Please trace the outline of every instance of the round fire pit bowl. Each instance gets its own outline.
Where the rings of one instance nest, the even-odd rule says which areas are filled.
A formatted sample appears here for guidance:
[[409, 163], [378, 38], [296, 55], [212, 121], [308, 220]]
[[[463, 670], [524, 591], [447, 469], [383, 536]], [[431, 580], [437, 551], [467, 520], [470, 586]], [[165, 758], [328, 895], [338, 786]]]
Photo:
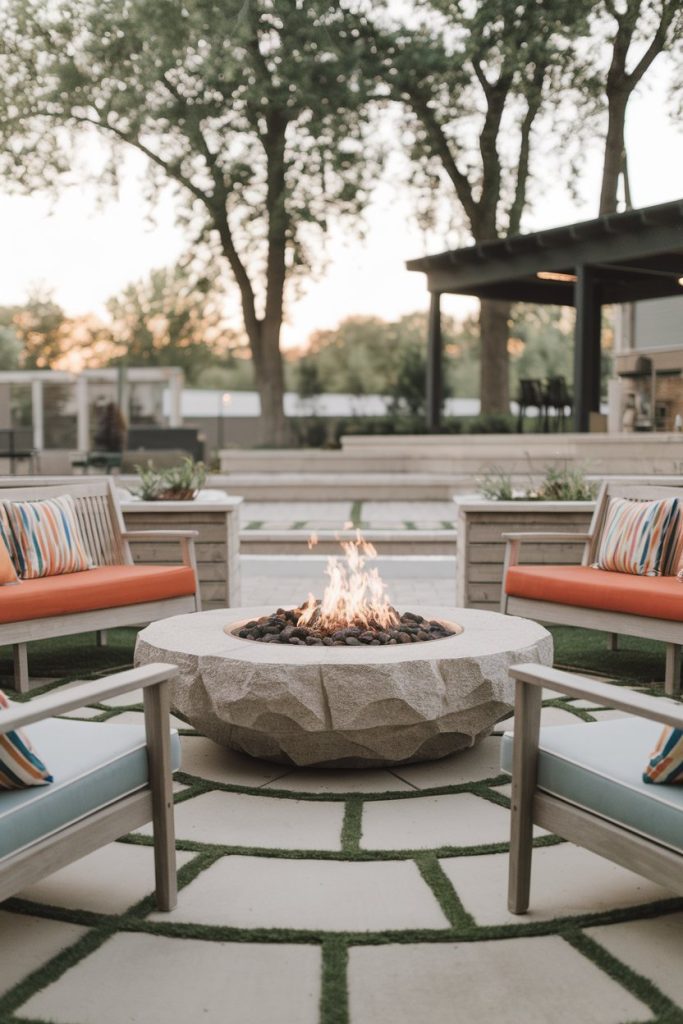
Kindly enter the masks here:
[[366, 768], [432, 760], [472, 746], [491, 732], [495, 724], [514, 709], [514, 685], [507, 672], [512, 664], [526, 662], [552, 664], [552, 638], [544, 628], [529, 620], [471, 609], [433, 607], [414, 609], [426, 618], [463, 626], [460, 634], [433, 641], [386, 646], [312, 647], [261, 643], [237, 637], [233, 631], [246, 622], [272, 612], [263, 608], [224, 609], [179, 616], [155, 622], [138, 634], [135, 663], [174, 662], [181, 670], [173, 685], [173, 705], [201, 734], [225, 746], [261, 759], [289, 765]]

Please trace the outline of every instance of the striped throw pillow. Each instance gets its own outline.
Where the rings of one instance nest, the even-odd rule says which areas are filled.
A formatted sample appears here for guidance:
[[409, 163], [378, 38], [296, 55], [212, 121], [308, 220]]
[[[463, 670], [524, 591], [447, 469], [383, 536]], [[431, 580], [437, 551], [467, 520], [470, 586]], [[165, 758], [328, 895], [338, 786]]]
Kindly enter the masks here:
[[644, 576], [671, 575], [675, 570], [681, 512], [678, 499], [674, 498], [652, 501], [643, 501], [620, 498], [612, 498], [609, 503], [595, 568]]
[[0, 538], [0, 586], [6, 584], [18, 582], [17, 574], [8, 548], [4, 542]]
[[[53, 777], [33, 749], [29, 740], [24, 732], [17, 730], [0, 735], [0, 790], [19, 789], [32, 786], [43, 786], [53, 781]], [[0, 690], [0, 712], [11, 709], [11, 705], [4, 693]]]
[[90, 562], [76, 517], [75, 504], [71, 495], [63, 495], [56, 498], [21, 502], [4, 502], [11, 530], [13, 555], [20, 576], [26, 580], [81, 571], [90, 568]]
[[671, 727], [665, 727], [650, 758], [647, 766], [643, 775], [643, 781], [647, 783], [678, 784], [683, 785], [683, 730]]
[[[16, 564], [14, 554], [12, 533], [4, 503], [0, 502], [0, 558], [3, 568], [0, 568], [0, 582], [4, 583], [9, 582], [15, 582], [17, 579]], [[7, 552], [10, 563], [10, 569], [6, 568], [3, 550]]]

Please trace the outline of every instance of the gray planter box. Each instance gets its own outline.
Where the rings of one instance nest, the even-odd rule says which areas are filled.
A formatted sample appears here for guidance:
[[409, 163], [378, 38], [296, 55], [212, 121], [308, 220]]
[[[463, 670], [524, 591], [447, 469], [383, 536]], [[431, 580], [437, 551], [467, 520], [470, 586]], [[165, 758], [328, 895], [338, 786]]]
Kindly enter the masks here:
[[[457, 605], [495, 611], [499, 609], [505, 544], [503, 534], [511, 532], [568, 532], [585, 533], [589, 529], [595, 502], [492, 501], [479, 498], [454, 498], [457, 508]], [[522, 562], [537, 564], [580, 564], [583, 551], [583, 542], [562, 544], [531, 544], [522, 546]]]
[[[199, 531], [195, 541], [201, 597], [204, 610], [240, 605], [239, 534], [239, 507], [242, 501], [241, 497], [227, 497], [221, 501], [128, 501], [121, 504], [126, 526], [128, 530], [177, 529], [191, 529]], [[178, 542], [132, 542], [131, 547], [135, 561], [151, 564], [177, 563], [179, 555]]]

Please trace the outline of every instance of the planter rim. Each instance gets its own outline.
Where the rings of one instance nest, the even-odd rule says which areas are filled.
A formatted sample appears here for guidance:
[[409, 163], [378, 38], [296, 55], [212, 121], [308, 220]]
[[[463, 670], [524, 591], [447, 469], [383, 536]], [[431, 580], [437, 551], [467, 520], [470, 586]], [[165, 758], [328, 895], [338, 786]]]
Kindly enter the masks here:
[[596, 503], [595, 499], [580, 501], [550, 501], [522, 499], [518, 500], [502, 500], [486, 499], [482, 497], [462, 497], [455, 495], [453, 501], [462, 511], [491, 511], [496, 510], [502, 513], [540, 511], [550, 512], [561, 511], [585, 511], [594, 510]]
[[188, 500], [121, 501], [120, 507], [124, 513], [133, 513], [137, 511], [188, 512], [198, 511], [207, 512], [212, 511], [219, 512], [232, 511], [243, 502], [243, 498], [239, 496], [232, 497], [226, 496], [225, 500], [217, 501], [196, 499]]

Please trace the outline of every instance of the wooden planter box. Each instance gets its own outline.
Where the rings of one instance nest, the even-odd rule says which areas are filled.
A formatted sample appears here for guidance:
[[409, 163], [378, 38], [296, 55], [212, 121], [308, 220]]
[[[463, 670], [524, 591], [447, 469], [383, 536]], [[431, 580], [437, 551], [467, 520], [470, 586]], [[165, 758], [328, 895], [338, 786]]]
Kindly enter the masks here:
[[[500, 602], [505, 544], [501, 535], [510, 532], [569, 532], [584, 533], [588, 530], [595, 505], [591, 502], [492, 501], [479, 498], [454, 498], [457, 508], [457, 573], [456, 596], [458, 606], [498, 611]], [[580, 564], [584, 545], [580, 543], [528, 545], [522, 546], [522, 562], [541, 564]]]
[[[240, 605], [239, 536], [239, 508], [242, 498], [227, 497], [221, 501], [136, 501], [122, 502], [122, 510], [127, 530], [163, 529], [197, 529], [196, 548], [199, 581], [203, 608], [210, 609]], [[178, 542], [156, 542], [132, 542], [131, 547], [135, 561], [151, 564], [178, 562]]]

